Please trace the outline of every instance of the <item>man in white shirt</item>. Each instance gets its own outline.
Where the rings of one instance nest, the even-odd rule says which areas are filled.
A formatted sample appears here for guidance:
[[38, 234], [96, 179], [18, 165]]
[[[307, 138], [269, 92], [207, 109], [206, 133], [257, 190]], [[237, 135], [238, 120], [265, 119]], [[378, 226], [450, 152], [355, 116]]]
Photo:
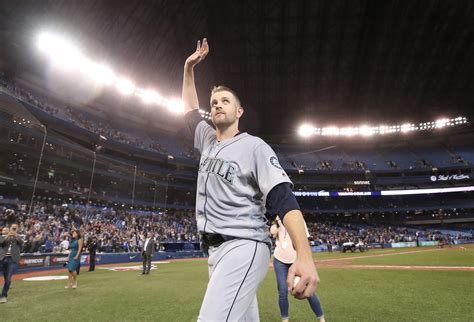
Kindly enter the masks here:
[[60, 252], [64, 252], [68, 250], [69, 248], [69, 244], [68, 237], [66, 234], [63, 238], [65, 239], [60, 243], [59, 247], [60, 245]]

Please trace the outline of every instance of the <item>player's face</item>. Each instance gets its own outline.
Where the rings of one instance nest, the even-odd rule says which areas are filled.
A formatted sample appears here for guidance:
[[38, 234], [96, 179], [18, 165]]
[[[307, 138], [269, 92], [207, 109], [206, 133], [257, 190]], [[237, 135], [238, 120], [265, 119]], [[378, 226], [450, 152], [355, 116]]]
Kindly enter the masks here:
[[230, 126], [237, 122], [243, 113], [243, 109], [239, 105], [234, 95], [227, 91], [221, 91], [214, 93], [211, 97], [211, 115], [212, 121], [215, 126], [219, 128], [225, 128]]

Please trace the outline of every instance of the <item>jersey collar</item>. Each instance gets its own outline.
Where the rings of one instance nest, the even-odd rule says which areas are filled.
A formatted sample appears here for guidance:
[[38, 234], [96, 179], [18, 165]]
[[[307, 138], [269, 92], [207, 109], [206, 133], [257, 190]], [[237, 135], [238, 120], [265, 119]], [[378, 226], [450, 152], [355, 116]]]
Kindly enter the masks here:
[[[240, 132], [240, 131], [236, 133], [233, 137], [234, 138], [246, 132]], [[216, 139], [216, 142], [219, 144], [222, 142]]]

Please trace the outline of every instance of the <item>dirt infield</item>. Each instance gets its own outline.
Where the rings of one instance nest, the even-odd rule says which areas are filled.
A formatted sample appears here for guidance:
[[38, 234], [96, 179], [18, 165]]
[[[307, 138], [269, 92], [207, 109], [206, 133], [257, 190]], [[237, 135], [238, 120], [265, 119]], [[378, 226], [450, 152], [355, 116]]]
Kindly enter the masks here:
[[[15, 274], [13, 276], [12, 281], [21, 280], [25, 278], [41, 276], [50, 275], [54, 275], [68, 272], [64, 267], [59, 269], [51, 269], [34, 271]], [[121, 266], [125, 265], [134, 264], [141, 265], [141, 262], [124, 262], [122, 263], [106, 264], [100, 265], [96, 265], [96, 268], [107, 267]], [[207, 258], [183, 258], [179, 259], [170, 259], [166, 261], [173, 262], [187, 261], [198, 260], [207, 260]], [[89, 265], [81, 265], [81, 274], [87, 274]], [[0, 284], [3, 284], [3, 276], [0, 275]]]
[[[41, 276], [50, 275], [55, 275], [59, 273], [65, 273], [67, 269], [47, 269], [49, 270], [36, 271], [26, 272], [24, 273], [14, 274], [12, 278], [12, 281], [20, 280], [25, 278]], [[3, 277], [0, 277], [0, 283], [4, 284], [3, 283], [4, 281]]]

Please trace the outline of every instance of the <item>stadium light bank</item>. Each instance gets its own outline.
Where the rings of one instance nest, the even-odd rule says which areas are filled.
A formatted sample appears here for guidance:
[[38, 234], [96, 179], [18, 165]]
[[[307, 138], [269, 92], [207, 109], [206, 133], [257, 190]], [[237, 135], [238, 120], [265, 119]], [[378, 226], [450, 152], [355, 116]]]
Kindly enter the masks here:
[[115, 87], [120, 94], [128, 96], [133, 95], [141, 98], [144, 104], [149, 105], [153, 104], [167, 108], [170, 112], [177, 113], [184, 113], [184, 106], [182, 101], [176, 98], [167, 98], [162, 96], [156, 91], [152, 89], [145, 89], [137, 87], [134, 82], [126, 77], [122, 77], [115, 74], [110, 67], [105, 64], [95, 62], [86, 57], [76, 45], [70, 41], [53, 33], [44, 32], [39, 34], [37, 41], [37, 48], [43, 54], [55, 65], [68, 72], [74, 71], [83, 74], [99, 85], [106, 86]]
[[460, 116], [455, 118], [442, 118], [435, 121], [427, 122], [423, 122], [418, 124], [408, 123], [386, 126], [388, 125], [373, 126], [365, 125], [358, 127], [344, 127], [340, 128], [335, 126], [331, 126], [320, 128], [318, 128], [308, 124], [301, 125], [298, 130], [298, 134], [303, 137], [318, 136], [334, 136], [347, 137], [360, 136], [367, 137], [375, 135], [382, 135], [396, 133], [407, 133], [417, 131], [423, 131], [435, 129], [440, 129], [462, 125], [468, 123], [467, 117]]

